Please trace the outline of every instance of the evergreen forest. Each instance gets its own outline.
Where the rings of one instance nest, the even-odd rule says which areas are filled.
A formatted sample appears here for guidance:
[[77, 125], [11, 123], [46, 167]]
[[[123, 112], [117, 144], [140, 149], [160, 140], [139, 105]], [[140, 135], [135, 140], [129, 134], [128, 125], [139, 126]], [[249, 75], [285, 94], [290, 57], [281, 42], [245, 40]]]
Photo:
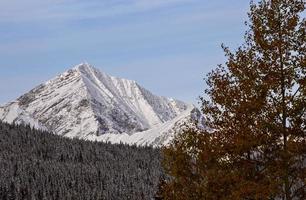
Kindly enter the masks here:
[[74, 139], [65, 138], [41, 131], [35, 130], [28, 126], [12, 125], [0, 122], [0, 200], [7, 200], [103, 200], [134, 200], [153, 199], [156, 192], [159, 180], [163, 175], [160, 159], [160, 150], [149, 147], [142, 147], [130, 146], [122, 144], [114, 144], [94, 142], [90, 142]]

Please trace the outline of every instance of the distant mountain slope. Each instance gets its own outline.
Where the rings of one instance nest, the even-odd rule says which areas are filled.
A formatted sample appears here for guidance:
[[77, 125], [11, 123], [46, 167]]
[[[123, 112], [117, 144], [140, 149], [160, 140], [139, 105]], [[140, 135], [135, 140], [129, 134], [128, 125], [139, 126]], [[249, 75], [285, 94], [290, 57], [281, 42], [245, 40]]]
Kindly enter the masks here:
[[[59, 135], [74, 138], [88, 139], [102, 141], [118, 142], [143, 144], [164, 145], [170, 140], [167, 137], [167, 132], [173, 130], [173, 125], [179, 120], [190, 120], [191, 114], [195, 107], [180, 101], [164, 97], [157, 96], [140, 86], [134, 81], [113, 77], [99, 71], [90, 65], [85, 63], [77, 66], [72, 69], [37, 87], [19, 98], [14, 102], [6, 105], [0, 108], [0, 120], [11, 123], [14, 122], [28, 124], [36, 128], [47, 130]], [[164, 138], [159, 141], [158, 138]]]
[[160, 154], [159, 150], [148, 147], [142, 147], [130, 146], [119, 144], [114, 145], [105, 143], [96, 143], [79, 140], [73, 140], [44, 132], [33, 130], [28, 127], [11, 125], [0, 122], [0, 200], [7, 200], [17, 199], [58, 200], [70, 199], [77, 200], [97, 200], [101, 199], [114, 200], [138, 199], [145, 200], [152, 200], [156, 191], [159, 179], [163, 174], [160, 162]]

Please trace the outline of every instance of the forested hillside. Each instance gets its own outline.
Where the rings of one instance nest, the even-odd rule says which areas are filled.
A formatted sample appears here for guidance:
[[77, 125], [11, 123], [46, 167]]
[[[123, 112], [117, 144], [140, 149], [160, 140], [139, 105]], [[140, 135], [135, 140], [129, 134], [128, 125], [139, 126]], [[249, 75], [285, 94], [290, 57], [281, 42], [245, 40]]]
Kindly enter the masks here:
[[156, 190], [159, 179], [162, 175], [159, 150], [148, 147], [143, 147], [129, 146], [121, 144], [117, 145], [89, 142], [77, 140], [72, 140], [44, 132], [33, 130], [29, 127], [9, 125], [0, 122], [0, 200], [13, 199], [37, 199], [41, 200], [46, 199], [96, 200], [103, 199], [112, 200], [141, 199], [152, 199]]

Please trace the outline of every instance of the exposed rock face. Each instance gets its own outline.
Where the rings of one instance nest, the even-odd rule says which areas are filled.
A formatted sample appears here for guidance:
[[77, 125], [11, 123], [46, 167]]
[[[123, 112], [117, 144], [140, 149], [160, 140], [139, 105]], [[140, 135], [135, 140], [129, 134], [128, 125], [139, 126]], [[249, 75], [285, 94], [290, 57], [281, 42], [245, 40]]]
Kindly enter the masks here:
[[81, 64], [67, 71], [51, 80], [35, 88], [15, 101], [0, 108], [0, 120], [12, 123], [20, 123], [29, 124], [36, 128], [46, 129], [56, 134], [68, 137], [75, 138], [115, 142], [134, 143], [142, 145], [146, 144], [161, 145], [165, 144], [169, 141], [168, 132], [178, 121], [192, 118], [191, 112], [195, 107], [180, 101], [164, 97], [157, 96], [140, 86], [134, 81], [113, 77], [99, 71], [88, 64]]

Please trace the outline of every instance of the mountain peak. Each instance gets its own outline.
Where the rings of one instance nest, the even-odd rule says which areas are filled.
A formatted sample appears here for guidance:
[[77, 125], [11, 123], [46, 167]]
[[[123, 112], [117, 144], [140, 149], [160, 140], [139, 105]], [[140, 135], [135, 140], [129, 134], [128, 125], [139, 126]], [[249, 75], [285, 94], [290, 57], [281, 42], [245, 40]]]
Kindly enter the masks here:
[[106, 79], [113, 77], [109, 75], [96, 68], [92, 65], [86, 62], [76, 65], [73, 69], [69, 70], [68, 69], [68, 73], [71, 71], [75, 72], [83, 78], [83, 80], [86, 79], [88, 79], [94, 82], [102, 78], [104, 79]]
[[[15, 107], [7, 107], [0, 108], [0, 119], [8, 121], [10, 116], [15, 117], [11, 121], [22, 119], [28, 116], [49, 130], [59, 135], [73, 138], [92, 139], [104, 140], [114, 142], [122, 136], [131, 138], [134, 134], [152, 129], [156, 130], [156, 133], [147, 132], [134, 138], [137, 143], [153, 142], [158, 136], [169, 138], [163, 132], [157, 129], [166, 123], [165, 128], [170, 129], [177, 119], [181, 119], [181, 116], [187, 116], [193, 107], [183, 102], [168, 98], [155, 95], [150, 92], [139, 85], [134, 81], [110, 76], [102, 72], [85, 62], [80, 64], [49, 81], [35, 88], [29, 92], [21, 96], [18, 100]], [[17, 115], [6, 115], [12, 111]], [[18, 113], [12, 110], [18, 106]]]
[[83, 63], [81, 63], [72, 68], [73, 69], [67, 71], [71, 71], [71, 70], [74, 71], [78, 72], [80, 74], [92, 74], [94, 72], [98, 71], [97, 69], [93, 67], [94, 66], [86, 62]]
[[88, 69], [92, 69], [94, 67], [87, 62], [83, 62], [79, 64], [74, 67], [73, 69], [78, 70]]

